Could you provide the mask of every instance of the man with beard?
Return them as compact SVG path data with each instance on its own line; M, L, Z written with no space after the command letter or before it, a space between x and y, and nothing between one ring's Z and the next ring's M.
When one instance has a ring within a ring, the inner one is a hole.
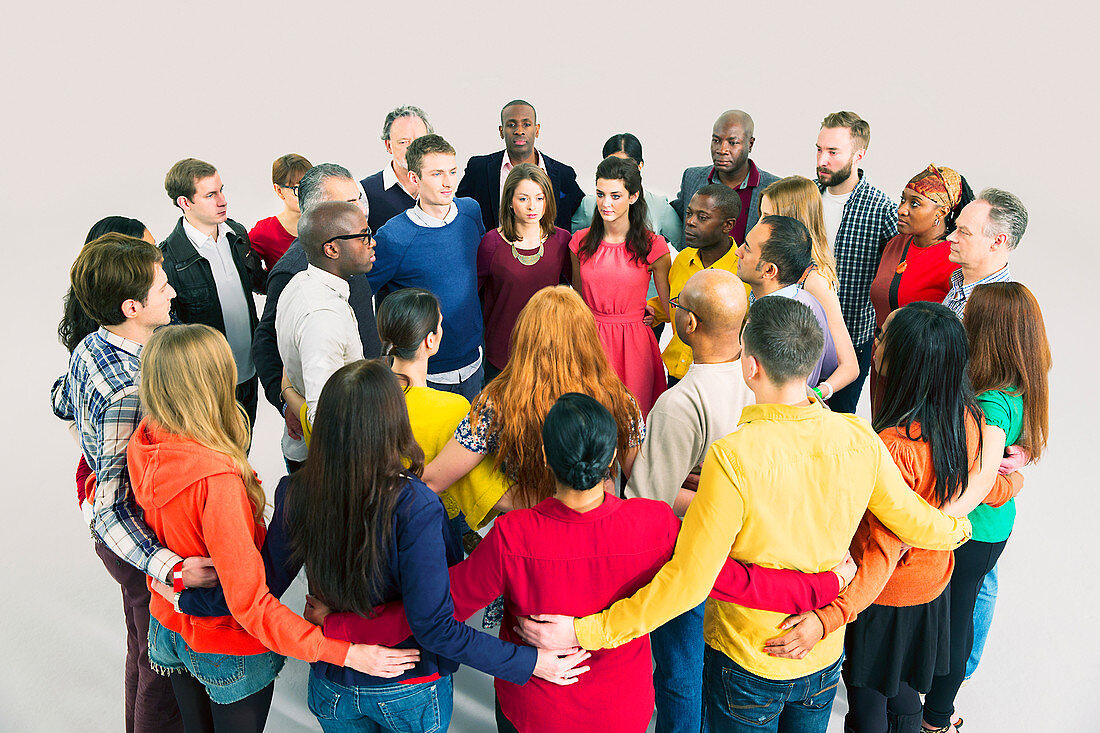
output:
M759 168L749 157L755 140L753 119L746 112L738 110L728 110L720 115L713 126L710 146L712 165L687 168L684 172L678 196L671 204L686 225L686 206L698 190L707 184L722 184L736 191L740 199L742 215L738 217L730 235L738 245L743 242L745 233L755 225L759 217L759 201L762 190L779 178Z
M852 111L841 111L827 115L822 122L817 142L816 170L821 191L825 229L836 260L839 283L838 295L844 320L854 345L860 371L856 380L836 393L828 402L834 411L854 413L870 367L875 321L875 316L869 293L885 243L897 233L897 205L883 192L871 185L868 178L858 166L866 154L870 138L870 125Z

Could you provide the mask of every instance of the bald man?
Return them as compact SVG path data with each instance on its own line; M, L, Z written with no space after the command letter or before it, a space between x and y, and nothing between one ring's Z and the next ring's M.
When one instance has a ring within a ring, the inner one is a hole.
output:
M363 347L356 317L348 301L350 292L349 278L370 271L374 261L374 244L365 214L357 205L343 201L324 201L305 210L298 224L298 238L309 262L306 269L296 274L283 290L277 306L275 324L279 353L291 385L282 391L288 410L300 411L304 401L307 419L312 422L321 390L329 377L343 365L363 358ZM307 456L306 442L284 429L282 448L289 472L298 469Z
M754 142L754 122L749 114L741 110L728 110L720 115L713 126L710 146L712 165L687 168L684 172L679 193L671 204L684 221L686 205L700 188L708 184L722 184L736 191L741 201L741 212L730 234L738 245L742 243L746 232L755 225L759 217L759 201L762 190L779 178L761 169L749 158Z
M741 375L739 333L747 308L747 295L743 283L735 274L723 269L703 269L690 277L672 304L675 331L691 350L693 361L682 379L658 398L647 419L647 437L640 448L624 493L628 496L656 499L669 503L680 517L684 515L698 482L697 470L712 442L735 430L744 407L756 401ZM701 726L703 653L703 603L651 632L658 731L698 731Z

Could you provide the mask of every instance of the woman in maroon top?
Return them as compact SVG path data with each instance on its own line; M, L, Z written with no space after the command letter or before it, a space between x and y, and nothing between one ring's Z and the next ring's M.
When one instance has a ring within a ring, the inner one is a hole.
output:
M950 245L944 237L954 229L954 222L962 208L975 198L965 178L952 169L931 164L913 177L903 190L898 209L898 234L886 243L876 275L871 285L870 294L876 317L876 327L881 328L890 313L912 302L925 301L942 303L950 288L950 276L959 266L948 259ZM871 381L872 412L881 398L882 384L873 370Z
M478 291L482 302L486 364L486 383L496 377L507 363L511 334L518 314L534 293L543 288L569 282L571 270L568 246L570 232L555 226L556 206L551 180L541 168L530 164L519 164L509 172L502 191L500 226L486 234L480 243L477 258Z
M253 249L262 259L265 272L269 272L290 246L297 236L297 226L301 214L297 194L298 183L304 175L312 166L308 160L300 155L292 153L280 157L274 161L272 168L272 179L274 191L284 205L284 209L279 214L258 221L249 232L249 240Z
M621 500L606 492L618 445L618 425L608 410L595 398L575 392L562 395L549 411L541 429L545 459L555 479L555 493L532 508L512 511L496 519L491 530L466 561L451 567L451 590L457 619L466 619L503 593L506 617L501 626L500 639L524 644L512 630L518 616L541 612L590 613L629 595L646 584L672 555L680 523L666 503L647 499ZM653 712L654 696L649 638L645 636L613 649L593 651L587 665L565 673L572 683L568 689L534 678L521 685L496 679L499 731L590 731L636 733L645 730ZM854 564L817 574L745 565L729 559L716 584L713 597L770 610L801 607L807 610L830 603L854 573ZM368 639L377 644L408 637L391 603L370 619L343 612L324 619L325 636L340 639Z

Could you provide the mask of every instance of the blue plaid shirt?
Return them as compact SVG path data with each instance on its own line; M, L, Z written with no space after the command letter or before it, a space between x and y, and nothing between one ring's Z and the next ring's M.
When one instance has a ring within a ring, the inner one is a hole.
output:
M80 433L81 450L96 479L91 526L93 537L98 537L117 555L148 575L171 584L171 570L182 558L161 545L155 535L144 522L141 510L134 504L126 459L126 447L141 418L141 408L138 394L139 360L141 345L101 328L85 338L71 354L69 370L54 383L51 394L54 413L62 419L75 420Z
M975 288L980 285L1002 282L1011 282L1012 279L1008 264L1004 267L980 280L968 285L963 285L963 275L961 269L955 271L951 277L951 287L942 304L947 306L961 319L964 313L966 302Z
M875 324L875 315L870 296L870 288L878 269L885 243L897 234L897 205L883 192L871 185L861 168L859 172L860 179L845 204L842 218L833 247L839 282L838 295L844 320L856 348L872 340Z

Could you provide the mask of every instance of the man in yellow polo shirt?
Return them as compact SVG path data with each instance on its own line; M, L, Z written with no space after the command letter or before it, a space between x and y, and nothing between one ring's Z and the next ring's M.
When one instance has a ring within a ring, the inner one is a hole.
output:
M697 494L686 514L673 556L648 585L605 611L582 618L544 615L519 620L519 630L528 642L543 648L565 648L578 643L586 649L612 648L645 634L701 602L708 595L727 557L767 566L819 573L841 561L866 509L910 546L946 551L961 545L972 534L969 520L949 516L933 508L908 488L885 446L866 421L853 415L831 412L807 400L805 383L823 348L823 333L809 307L786 298L762 298L750 307L742 339L742 372L758 403L744 408L738 429L713 443L705 460ZM765 642L776 635L785 615L707 599L704 624L704 720L709 731L826 731L841 668L843 634L832 634L799 659L777 658L764 653Z
M711 268L723 270L736 274L738 261L736 253L738 245L730 234L741 211L741 203L737 191L721 184L711 184L702 187L693 195L684 210L684 234L686 246L675 258L669 274L670 298L678 297L688 279L701 270ZM667 384L670 388L684 376L692 362L692 351L680 338L672 322L673 335L662 356L669 375ZM647 300L647 325L671 321L669 314L664 310L658 297Z

